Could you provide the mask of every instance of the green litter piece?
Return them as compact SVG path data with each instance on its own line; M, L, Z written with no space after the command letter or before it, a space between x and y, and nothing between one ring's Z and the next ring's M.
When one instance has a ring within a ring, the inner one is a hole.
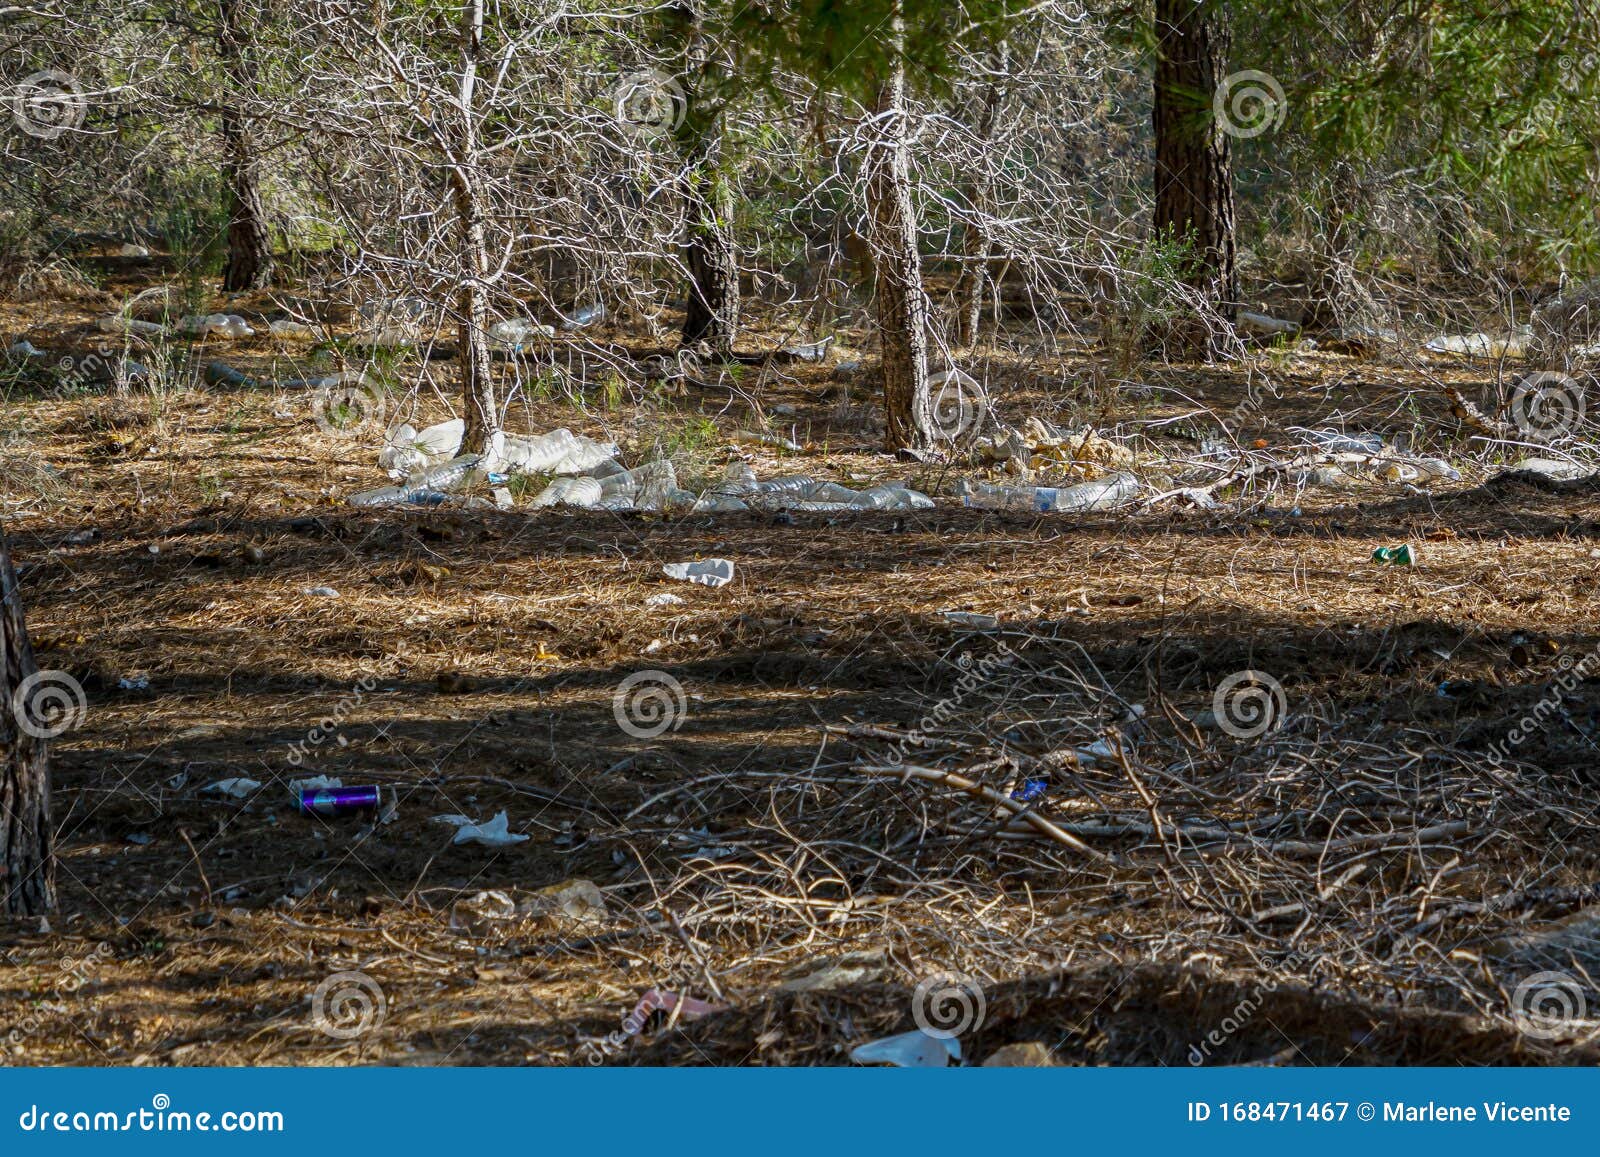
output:
M1380 547L1373 552L1372 558L1376 563L1400 566L1414 566L1418 563L1415 550L1409 543L1393 547Z

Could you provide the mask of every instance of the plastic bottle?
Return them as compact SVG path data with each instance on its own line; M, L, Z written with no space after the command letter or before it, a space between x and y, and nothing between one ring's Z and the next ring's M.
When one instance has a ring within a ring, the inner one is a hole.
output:
M387 443L379 455L378 465L397 479L448 460L456 454L464 436L464 419L451 419L428 427L419 432L407 423L393 428L387 436Z
M1112 509L1125 504L1137 495L1140 483L1132 475L1118 474L1109 478L1064 488L1046 487L1009 487L967 482L962 497L966 506L983 508L1063 513L1083 513L1098 510Z
M555 479L528 504L533 507L545 507L559 504L593 508L602 500L601 483L593 478L581 477L561 477Z
M529 436L501 433L495 435L488 454L498 470L514 472L576 474L598 467L617 454L615 445L576 435L566 428L559 428L546 434Z

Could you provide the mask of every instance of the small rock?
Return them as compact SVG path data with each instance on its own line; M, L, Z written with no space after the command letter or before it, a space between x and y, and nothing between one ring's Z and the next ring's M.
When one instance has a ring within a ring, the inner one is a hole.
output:
M1033 1041L1008 1044L1000 1048L983 1061L982 1067L1054 1067L1054 1061L1050 1049L1041 1042Z

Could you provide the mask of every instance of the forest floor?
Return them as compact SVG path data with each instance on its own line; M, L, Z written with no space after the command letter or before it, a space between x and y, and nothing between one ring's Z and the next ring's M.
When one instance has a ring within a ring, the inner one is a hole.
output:
M1062 1064L1592 1063L1600 1058L1598 778L1600 487L1502 473L1515 452L1472 440L1436 387L1446 381L1487 405L1516 366L1444 357L1357 358L1324 350L1262 349L1231 363L1113 369L1088 341L1046 354L978 352L1001 418L1096 426L1160 475L1234 413L1239 441L1264 457L1329 423L1449 459L1463 477L1417 487L1362 474L1337 487L1256 486L1203 510L1173 502L1081 517L963 508L852 513L629 514L577 509L348 508L341 497L380 484L381 429L337 438L313 423L303 391L176 382L157 391L48 393L15 374L5 409L4 510L39 664L83 686L88 710L52 747L60 913L0 929L0 1047L11 1064L844 1064L857 1043L911 1029L954 973L970 1006L961 1046L977 1062L1007 1043L1039 1042ZM708 478L742 457L763 477L803 472L859 485L896 477L939 491L939 469L894 460L841 396L830 364L770 365L724 391L688 386L643 408L598 381L571 398L524 383L508 424L529 433L561 426L619 441L631 466L659 443ZM109 260L97 294L0 304L0 331L60 357L104 340L92 326L153 271ZM299 816L287 784L311 774L395 789L393 818ZM1215 688L1238 671L1265 672L1283 691L1269 731L1241 738L1215 726ZM648 670L682 687L667 730L642 740L619 725L618 684ZM308 348L260 336L196 353L269 380L314 368ZM1029 778L1047 781L1032 810L1058 837L946 783L896 777L894 766L957 772L1005 797ZM400 380L437 379L410 400L420 424L446 417L451 361L388 366ZM524 841L499 849L455 843L440 814L486 819L503 810ZM713 557L735 562L735 581L717 590L666 579L661 564ZM729 441L758 422L746 395L801 452ZM703 1000L641 1023L626 1020L650 989ZM1374 548L1416 546L1418 566L1377 565ZM666 346L614 329L603 336L641 356ZM205 789L235 776L262 784L242 800ZM264 296L228 305L256 323L273 311ZM750 348L783 337L756 325Z

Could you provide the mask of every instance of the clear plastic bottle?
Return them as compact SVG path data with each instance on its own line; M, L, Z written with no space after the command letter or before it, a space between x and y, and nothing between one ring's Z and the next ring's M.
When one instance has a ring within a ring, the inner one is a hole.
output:
M563 427L541 435L522 435L498 433L490 445L490 456L499 470L527 473L577 474L599 467L617 454L617 446L578 435Z
M1061 513L1081 513L1113 509L1129 502L1139 493L1139 483L1132 475L1118 474L1105 479L1064 488L1048 487L1012 487L970 482L964 483L963 503L969 507Z

